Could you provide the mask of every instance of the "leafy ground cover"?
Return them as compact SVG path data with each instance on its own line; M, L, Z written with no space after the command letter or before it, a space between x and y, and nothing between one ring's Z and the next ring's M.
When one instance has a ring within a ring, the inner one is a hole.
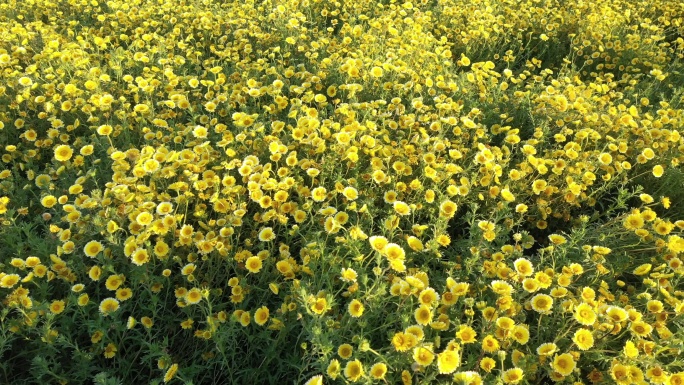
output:
M681 131L684 120L684 3L664 0L618 0L607 2L548 0L325 1L303 0L223 1L199 0L6 0L0 8L0 382L18 384L281 384L548 384L684 384L684 288L682 284L684 243L684 142Z

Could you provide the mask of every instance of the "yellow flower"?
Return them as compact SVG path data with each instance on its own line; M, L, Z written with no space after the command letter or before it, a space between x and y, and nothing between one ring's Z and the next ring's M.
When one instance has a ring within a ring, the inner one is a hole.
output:
M194 320L190 319L186 319L185 321L181 322L181 328L185 330L192 328L193 323L194 325Z
M671 205L671 202L669 197L663 197L661 198L661 202L662 206L666 209L669 209Z
M150 111L150 107L148 105L144 104L136 104L133 109L134 111L138 113L145 114L149 112Z
M382 68L377 66L374 66L370 71L371 76L375 78L377 78L382 77L384 72Z
M574 334L573 339L572 339L575 344L581 350L585 351L591 348L594 344L594 340L592 332L586 329L578 329Z
M601 163L603 165L610 165L613 159L611 155L607 153L601 153L598 158L600 164Z
M178 368L178 364L172 364L166 372L164 378L164 383L166 383L170 381L174 378L177 372Z
M336 359L332 359L329 364L326 370L327 375L333 379L333 380L337 378L338 375L339 377L340 369L341 369L339 361Z
M245 266L248 271L255 274L259 272L261 270L262 266L262 261L260 257L256 256L253 256L248 258L245 262Z
M462 343L466 344L467 343L472 343L476 342L476 339L477 333L472 327L465 325L461 325L459 329L456 333L456 337L460 339Z
M658 300L649 300L646 305L646 307L650 313L660 313L664 311L664 307L662 302Z
M344 370L344 374L347 379L353 382L357 381L363 376L364 372L363 365L357 358L356 360L348 362Z
M552 244L558 246L566 243L567 242L566 238L561 235L556 234L552 234L548 236L549 239Z
M100 302L99 310L102 315L106 316L114 312L119 309L119 302L117 299L113 298L107 298Z
M424 326L429 324L431 322L433 315L431 310L428 306L424 305L422 305L414 312L414 316L415 318L417 323Z
M145 263L149 262L150 258L149 257L149 253L144 249L139 248L135 250L131 256L131 260L135 265L140 266L144 265Z
M393 204L394 209L397 214L404 216L409 215L411 212L409 205L404 202L400 201L395 201Z
M147 159L143 164L143 170L147 173L152 173L156 172L159 168L160 167L160 163L155 159ZM148 225L149 223L143 223L138 220L138 222L144 225ZM148 218L150 218L150 222L151 222L151 217Z
M403 385L408 385L412 384L412 378L411 373L407 370L403 370L401 374L401 378L402 382Z
M542 343L537 349L537 354L541 356L549 356L556 352L557 351L557 347L555 343Z
M406 334L412 334L417 340L421 340L424 338L424 334L423 327L419 325L413 325L408 327L407 327L405 331Z
M311 306L311 310L316 314L320 315L326 312L327 310L328 305L327 304L327 300L324 298L317 298Z
M397 332L393 337L391 342L394 347L396 351L403 352L407 351L415 346L418 342L418 338L413 334L409 333Z
M494 292L500 296L506 296L511 294L513 290L513 287L508 283L504 281L500 280L495 280L491 282L491 287Z
M455 214L458 208L457 204L456 203L449 200L445 200L447 201L443 201L440 205L440 216L443 217L448 218L452 218Z
M652 265L650 264L642 264L635 269L633 270L633 274L641 276L649 273L652 267Z
M652 168L652 173L656 178L660 178L664 173L664 169L662 165L657 165Z
M254 315L254 319L255 321L258 325L262 326L268 321L270 313L268 308L264 306L263 306L256 310L256 311Z
M354 299L349 303L348 308L348 310L351 316L355 318L356 318L360 317L363 313L365 308L364 307L363 303L362 303L356 299Z
M113 129L112 126L108 125L102 125L97 128L97 133L100 135L104 136L108 136L112 133Z
M614 362L611 368L610 374L617 384L622 385L627 385L632 383L632 379L630 377L630 367L616 362Z
M508 188L503 188L505 189L501 190L501 196L504 200L508 202L512 202L515 201L515 197L510 191Z
M642 228L644 225L644 220L642 216L638 212L629 215L626 217L623 223L624 228L628 230L636 230Z
M405 252L402 247L395 243L389 243L383 248L382 252L386 258L390 261L403 261L405 258Z
M369 242L371 246L375 251L382 252L387 245L388 245L388 239L382 236L372 236L370 237L369 238Z
M437 362L438 370L440 374L449 374L454 372L460 365L460 357L457 351L450 350L446 350L438 355Z
M597 318L596 314L593 310L591 306L585 303L581 303L581 304L577 306L575 310L574 317L576 321L583 325L590 326L594 324Z
M342 193L345 197L347 199L352 201L357 199L358 197L358 191L356 188L352 187L348 186L350 187L345 187Z
M502 378L505 384L516 384L523 380L524 375L523 370L519 368L511 368L502 373Z
M103 246L100 242L96 241L90 241L85 245L84 250L85 255L91 258L93 258L103 250Z
M538 294L530 299L530 303L533 309L534 310L542 314L547 314L551 311L553 304L553 299L551 296L544 294Z
M493 336L491 335L487 335L482 341L482 349L486 352L492 353L498 351L500 347L499 341Z
M639 337L647 337L652 332L653 328L651 325L645 322L641 321L636 321L632 323L630 327L630 331L635 335Z
M265 227L259 232L258 237L260 241L265 242L272 241L276 236L271 227Z
M11 288L15 285L20 281L20 276L17 274L6 274L8 275L3 275L1 279L0 280L0 287L3 288Z
M41 204L46 208L52 208L57 202L57 198L52 195L47 195L41 199Z
M530 335L528 327L525 325L516 325L513 329L511 335L514 340L520 344L525 345L529 340Z
M515 260L514 265L516 271L519 275L523 277L527 277L533 274L534 272L534 268L532 264L528 259L522 258L517 258L519 259Z
M197 288L192 288L185 294L184 298L187 304L191 304L190 305L199 303L202 299L202 295L201 291Z
M518 213L522 213L520 214L527 212L528 208L529 207L525 204L521 204L523 203L516 205L515 210Z
M341 272L341 279L346 282L353 283L351 282L356 282L357 278L357 274L356 271L350 268L343 268Z
M80 306L86 306L89 302L89 297L87 293L83 293L85 294L81 294L77 299L77 304Z
M90 268L88 274L91 280L95 281L99 280L102 271L100 267L96 265Z
M147 226L152 222L154 218L153 215L148 212L141 212L136 216L135 221L139 224L143 226Z
M488 373L496 367L496 361L493 359L489 357L484 357L480 362L480 368L486 372Z
M94 344L98 343L102 338L104 335L104 333L102 331L98 330L96 331L95 331L91 337L91 342Z
M407 242L410 248L415 251L422 251L424 248L424 246L420 239L414 236L410 236L407 238Z
M623 309L619 307L615 306L609 306L606 310L606 317L615 323L619 323L625 321L628 317L628 313Z
M431 307L433 303L437 302L439 299L439 297L436 291L432 288L429 287L424 289L418 294L418 299L420 303L420 304L425 305L429 307Z
M631 341L627 341L623 349L623 351L628 358L634 358L638 356L639 352L639 351L635 344Z
M113 358L116 354L117 349L115 345L113 343L109 343L106 347L104 352L104 356L109 359Z
M287 278L294 278L293 267L288 261L284 260L281 260L276 263L276 267L279 272L284 276Z
M429 349L425 347L418 347L413 349L413 357L414 361L420 365L425 367L430 365L434 360L435 356L433 352Z
M523 289L529 293L532 293L537 291L540 287L538 281L532 278L525 278L522 283L522 285Z
M18 82L19 84L25 87L30 87L33 83L32 79L31 79L28 77L25 76L20 78L19 77Z
M321 202L326 199L327 194L327 190L323 187L316 187L311 191L312 197L312 199L316 202Z
M377 380L384 379L384 378L388 370L386 364L382 363L375 363L370 369L370 374L373 379L379 379Z
M552 363L552 368L557 372L564 376L567 376L571 374L575 368L576 364L572 355L568 353L565 353L560 355L556 355Z
M496 321L496 325L500 328L504 330L512 330L515 325L515 321L512 319L508 317L498 317Z
M145 328L149 329L153 326L154 322L153 321L150 317L145 316L141 318L141 323Z
M545 191L547 187L547 182L544 180L535 180L532 185L533 192L537 195L538 195Z
M208 133L208 131L206 127L200 125L196 125L193 130L192 132L194 137L197 138L203 139L207 137Z
M660 366L656 366L650 368L646 370L646 377L651 383L656 384L662 384L666 382L667 378L667 372L663 370Z
M352 355L353 351L353 347L351 345L347 344L343 344L338 347L338 351L337 351L339 356L344 359L349 359Z
M131 298L132 296L132 290L129 288L120 288L116 290L116 299L120 301L125 301Z
M667 245L668 250L677 255L678 254L684 252L684 239L679 236L675 235L670 235L672 236L668 236L668 240Z
M59 314L63 312L65 308L65 302L61 300L56 300L51 303L49 307L50 311L54 314Z
M62 162L67 161L72 158L73 152L73 151L70 146L66 145L60 145L55 148L54 152L55 158L56 160Z

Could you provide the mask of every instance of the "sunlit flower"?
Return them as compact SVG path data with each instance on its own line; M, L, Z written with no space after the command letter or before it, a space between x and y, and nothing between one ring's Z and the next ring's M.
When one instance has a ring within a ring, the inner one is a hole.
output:
M275 233L274 233L272 228L270 227L265 227L260 231L258 236L260 241L265 242L271 241L276 238L275 237Z
M167 383L172 380L175 376L178 370L178 364L174 363L167 370L165 374L163 379L164 383Z
M362 363L358 359L351 361L349 361L345 367L344 372L345 377L349 380L353 382L357 381L364 375L364 371Z
M384 379L385 376L388 370L387 365L383 363L376 363L370 368L369 372L370 376L374 379L380 380Z
M360 317L363 313L365 308L362 302L361 302L356 299L355 299L350 302L348 306L348 310L351 316L355 318L356 318Z
M56 147L54 151L54 155L56 160L62 162L70 160L73 154L73 152L72 148L67 145L60 145Z
M245 266L247 270L251 273L255 274L259 272L261 270L262 266L262 261L260 257L256 256L253 256L248 258L245 262Z
M502 377L504 383L509 384L516 384L523 380L524 374L522 369L518 368L512 368L503 372Z
M549 313L551 311L553 304L553 299L551 296L544 294L538 294L530 299L530 303L533 309L534 310L540 313L545 314Z
M554 358L552 364L552 368L557 372L564 376L567 376L571 374L575 368L576 363L572 355L568 353L564 353L566 354L556 355Z
M437 362L438 370L440 374L448 374L453 373L457 369L460 364L460 357L458 351L446 350L438 355Z
M333 380L337 378L337 376L339 376L341 369L340 362L336 359L332 359L329 364L326 370L327 375L333 379Z
M262 326L268 321L270 314L269 310L267 307L263 306L261 307L255 311L254 318L255 323L261 326Z
M117 299L113 298L107 298L102 301L101 302L99 308L100 313L106 316L114 312L119 309L119 302Z
M591 326L596 322L597 316L591 306L585 303L582 303L575 308L574 317L576 321L583 325Z
M92 258L96 256L103 250L103 246L100 242L96 241L90 241L85 245L84 250L85 255Z
M589 349L594 346L594 340L593 335L590 330L584 329L578 329L574 334L572 339L579 349L585 351Z

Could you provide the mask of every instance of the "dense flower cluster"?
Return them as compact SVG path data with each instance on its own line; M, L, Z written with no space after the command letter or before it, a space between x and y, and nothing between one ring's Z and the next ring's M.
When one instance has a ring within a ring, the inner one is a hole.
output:
M97 383L121 382L274 383L505 383L684 384L684 370L680 362L684 313L684 194L681 165L684 160L684 6L669 0L625 0L602 2L547 0L327 1L9 0L0 5L0 308L4 382Z

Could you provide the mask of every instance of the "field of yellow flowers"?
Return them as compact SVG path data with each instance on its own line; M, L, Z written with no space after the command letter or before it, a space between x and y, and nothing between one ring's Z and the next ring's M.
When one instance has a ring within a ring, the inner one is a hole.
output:
M0 383L13 384L584 384L684 384L684 136L684 3L670 0L413 0L4 0L0 10Z

